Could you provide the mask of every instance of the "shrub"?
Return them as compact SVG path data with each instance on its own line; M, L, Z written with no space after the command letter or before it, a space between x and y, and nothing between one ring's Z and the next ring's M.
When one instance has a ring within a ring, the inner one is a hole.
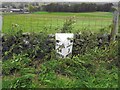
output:
M75 23L75 18L73 17L69 17L71 18L66 19L65 23L63 25L63 27L62 27L60 32L63 33L71 33L72 29L73 31L73 26Z
M37 34L36 33L28 34L23 34L22 31L20 31L18 32L11 36L12 35L8 36L10 35L6 35L2 37L3 43L2 42L3 46L3 51L2 49L3 55L3 60L6 60L12 58L13 54L21 54L19 53L25 54L29 54L27 55L31 58L41 59L47 55L52 51L53 48L54 50L54 41L49 40L52 38L49 38L46 34L41 32Z
M3 60L6 60L12 58L12 57L14 53L17 54L23 53L24 54L28 54L29 57L35 59L41 59L45 58L49 60L51 56L49 53L51 53L55 48L54 49L55 45L55 40L54 36L46 35L46 34L41 32L37 34L36 33L28 34L23 34L22 31L20 31L15 34L16 35L11 36L7 35L3 36L3 51L2 49L3 53ZM72 50L73 54L74 57L74 55L83 54L87 51L88 51L93 48L97 46L100 47L108 46L109 44L109 42L107 38L108 38L108 35L105 36L105 37L99 34L98 35L94 33L90 32L83 32L80 34L75 34L74 37L73 52Z

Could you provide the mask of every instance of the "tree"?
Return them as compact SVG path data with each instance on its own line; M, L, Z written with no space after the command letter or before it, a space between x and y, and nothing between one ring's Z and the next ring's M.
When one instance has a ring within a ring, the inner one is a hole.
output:
M103 5L104 9L104 11L108 12L112 10L111 9L113 5L112 3L108 3Z
M29 3L28 9L31 14L34 10L34 6L33 6L30 4Z
M97 5L97 11L103 11L107 12L111 11L113 4L111 3L107 3L105 4L101 4Z
M24 8L24 4L22 2L19 6L20 9L23 9Z

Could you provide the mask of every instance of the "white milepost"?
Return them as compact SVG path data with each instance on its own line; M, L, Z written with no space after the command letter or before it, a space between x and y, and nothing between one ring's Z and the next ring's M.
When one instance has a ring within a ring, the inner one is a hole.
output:
M56 33L55 35L56 43L55 50L56 48L57 57L62 58L70 57L72 55L72 51L73 43L74 34L70 33Z

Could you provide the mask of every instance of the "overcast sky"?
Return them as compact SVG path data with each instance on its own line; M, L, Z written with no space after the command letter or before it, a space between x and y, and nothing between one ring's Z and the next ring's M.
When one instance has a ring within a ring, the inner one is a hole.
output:
M120 0L0 0L0 2L119 2Z

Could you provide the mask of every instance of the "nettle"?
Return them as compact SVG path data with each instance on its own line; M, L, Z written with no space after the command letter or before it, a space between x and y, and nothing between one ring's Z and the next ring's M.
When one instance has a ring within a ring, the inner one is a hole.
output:
M2 70L3 75L7 75L12 74L17 72L23 68L28 67L30 65L31 61L31 59L30 59L25 55L19 55L21 54L18 55L14 54L12 58L13 59L9 59L6 61L4 61L2 66L3 68L3 72Z
M32 81L34 79L35 75L33 74L26 74L28 75L24 75L20 77L15 79L16 80L13 80L11 87L12 88L34 88L34 85Z

